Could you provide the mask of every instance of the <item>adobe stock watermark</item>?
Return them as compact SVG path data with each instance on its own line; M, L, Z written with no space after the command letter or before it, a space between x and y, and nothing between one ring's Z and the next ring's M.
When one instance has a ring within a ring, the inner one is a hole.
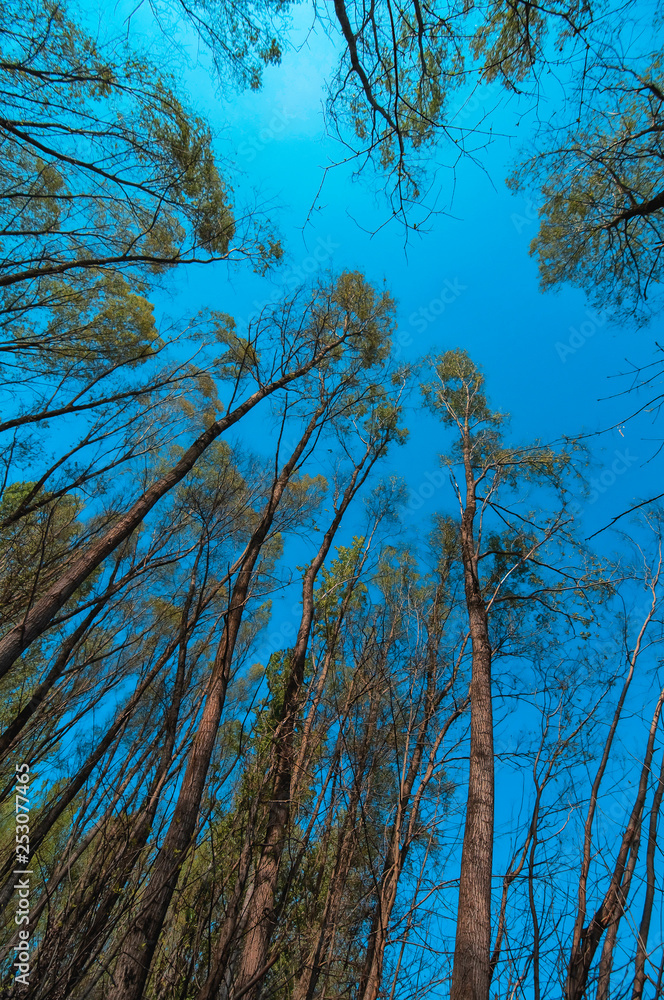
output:
M438 490L442 488L445 483L445 477L442 471L424 472L424 477L417 489L413 490L409 490L409 499L405 509L409 513L414 513L420 510L427 500L431 499Z
M589 318L577 327L569 326L570 335L566 342L556 341L555 349L562 363L566 363L568 356L576 354L585 344L592 337L606 324L608 316L606 311L597 312L593 310L586 310L585 315Z
M13 947L16 959L12 966L17 970L14 975L15 981L23 986L29 986L30 964L29 924L30 920L30 877L33 871L29 869L30 859L30 781L35 779L30 774L30 769L27 763L15 765L16 775L15 808L16 830L15 861L17 868L11 873L17 877L13 887L17 895L16 911L14 921L18 928L19 943Z
M315 247L310 254L304 257L297 263L286 267L278 273L281 283L271 294L262 301L254 300L252 312L246 317L241 317L236 320L236 329L245 333L249 326L261 313L264 309L277 303L284 294L284 287L287 292L291 292L328 263L342 244L334 242L329 235L325 240L321 236L316 239Z
M258 132L256 136L245 142L240 143L238 147L238 154L250 164L258 154L274 141L280 139L291 121L298 117L283 108L274 113L267 124Z
M539 215L537 205L532 199L528 199L525 203L522 212L511 213L510 220L519 235L523 229L531 226L538 221Z
M595 504L603 494L612 487L619 478L623 475L638 461L638 457L631 454L628 448L623 451L615 451L613 461L596 477L591 478L589 482L591 492L585 503L573 502L569 507L569 512L575 517L581 514L585 506L589 506Z
M468 287L460 282L459 278L445 279L442 287L437 296L431 299L427 305L409 315L409 325L415 328L417 333L424 333L430 324L436 321L445 311L446 307L455 302Z

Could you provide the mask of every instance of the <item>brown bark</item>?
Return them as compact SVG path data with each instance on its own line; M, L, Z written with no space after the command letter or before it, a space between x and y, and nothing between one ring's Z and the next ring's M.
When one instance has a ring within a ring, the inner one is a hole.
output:
M384 865L368 945L367 953L360 983L359 1000L377 1000L382 987L384 956L387 943L387 934L401 876L408 853L418 827L422 797L434 773L438 751L450 727L468 705L465 701L455 707L440 727L429 751L426 766L413 795L413 790L422 765L426 741L440 703L452 686L456 671L440 693L436 691L435 653L431 652L428 666L425 710L417 731L416 743L408 769L401 781L396 814L391 833L390 843Z
M281 713L274 739L274 782L268 817L266 838L262 849L247 918L248 928L241 956L233 995L248 995L250 999L257 994L260 983L250 988L260 970L267 962L269 945L275 924L274 906L280 862L291 812L290 792L296 760L293 744L306 657L314 610L313 588L316 577L329 551L337 530L350 503L388 442L387 436L378 444L370 442L361 461L356 465L342 500L319 549L304 575L302 594L303 608L296 644L290 656Z
M610 1000L610 982L613 965L613 959L620 921L625 912L631 881L638 855L638 841L639 833L632 847L623 882L617 894L616 902L615 915L608 927L605 938L599 965L596 1000Z
M314 944L309 950L309 955L293 987L293 1000L312 1000L324 965L324 954L329 945L341 905L344 886L351 866L355 841L355 820L360 791L359 782L353 784L349 802L338 839L335 864L326 895L318 933ZM325 654L309 709L305 718L300 743L292 773L290 796L294 799L306 773L306 761L314 749L312 737L314 722L353 594L368 554L365 548L355 567L326 645ZM320 792L319 801L323 798L339 753L340 742L338 737L331 765ZM339 727L341 732L351 702L354 684L351 684L345 705L339 713ZM325 856L328 846L333 814L330 809L323 839ZM319 895L320 887L325 871L325 865L321 864L315 898ZM301 853L306 849L309 833L307 829Z
M123 780L114 791L114 795L100 820L89 829L74 848L78 832L73 830L63 852L63 859L44 885L44 892L31 910L29 927L32 931L38 924L43 911L51 908L52 898L61 882L70 876L73 868L91 844L103 831L108 823L112 821L119 803L138 774L150 753L148 748L130 770L123 776ZM0 961L3 961L19 941L17 929L0 950ZM42 942L40 950L44 947Z
M359 790L357 794L353 794L345 817L338 844L334 870L327 891L316 942L310 952L309 958L293 990L293 1000L312 1000L324 965L324 956L328 948L341 906L346 880L350 871L356 842L355 822L359 794Z
M413 754L407 772L401 779L397 807L377 895L365 962L359 985L359 1000L377 1000L382 982L382 974L388 927L396 898L398 885L411 841L407 834L411 832L418 816L421 794L416 797L413 808L409 808L414 785L422 763L427 733L440 699L436 696L434 664L430 661L428 669L425 711L419 725Z
M71 561L67 569L53 585L34 603L21 622L9 631L0 642L0 679L8 672L16 660L48 627L56 614L94 570L133 532L161 498L182 480L209 446L223 433L236 423L263 399L307 373L344 340L345 334L329 345L315 352L309 361L259 389L233 410L215 422L199 436L176 463L138 498L129 509L110 526L99 539Z
M362 793L366 791L365 775L367 759L371 746L376 742L376 728L379 700L372 691L364 723L359 757L352 771L353 781L343 823L338 837L334 867L326 895L318 935L307 962L294 989L293 1000L312 1000L321 976L325 971L329 974L330 957L333 951L346 880L351 868L357 841L358 819L357 815ZM344 720L351 701L355 679L354 677L343 714ZM323 993L327 993L326 982L323 986ZM323 877L324 865L320 873Z
M380 115L385 121L392 132L398 135L398 127L388 112L375 98L371 85L360 60L357 47L357 39L351 28L344 0L334 0L334 7L336 16L347 44L350 61L353 70L361 81L362 87L368 102L375 114Z
M72 965L81 957L80 933L89 934L97 902L113 882L116 870L114 862L121 861L123 850L123 838L117 815L109 810L105 816L105 822L95 825L96 836L85 842L94 844L87 869L70 888L63 891L67 901L61 907L53 906L53 898L57 898L56 885L64 880L59 871L54 879L48 879L42 899L31 916L30 925L33 930L37 927L42 902L46 904L46 928L34 958L34 983L25 995L29 998L37 994L40 1000L59 1000L72 994L68 987ZM136 779L140 780L140 774L151 753L149 746L125 776L121 786L126 796L131 794L131 784ZM68 860L66 871L70 883L75 859L80 856L77 848ZM93 963L99 948L85 948L84 960Z
M157 810L166 777L173 760L178 721L185 689L187 640L190 633L189 617L196 590L196 577L203 546L201 542L194 563L190 584L181 615L178 637L179 646L177 667L171 699L166 715L162 731L164 739L159 755L159 761L145 798L144 805L134 820L123 844L116 850L112 859L112 875L107 886L97 877L102 898L88 924L83 909L76 909L76 923L84 932L74 955L70 955L65 977L58 975L57 990L65 989L68 996L82 978L99 948L99 941L117 904L121 899L136 863L147 844ZM94 879L93 870L85 874L87 884ZM43 1000L50 998L54 991L44 995Z
M134 692L112 722L103 738L90 754L85 762L57 799L48 805L31 832L30 842L31 854L36 851L53 826L81 790L96 767L110 748L135 710L145 692L164 666L178 645L178 638L176 637L166 648L148 675L137 686ZM10 873L0 892L0 912L4 909L12 896L14 878L11 872L14 857L10 857L0 871L0 878Z
M488 616L478 577L478 562L474 531L476 508L476 485L473 473L470 435L467 423L464 430L463 449L466 485L466 497L461 523L461 546L464 574L465 594L472 648L470 759L466 816L463 840L455 947L450 1000L488 1000L491 975L491 887L493 847L494 801L494 773L491 671L492 654L489 635Z
M348 608L356 585L367 557L366 549L355 568L354 576L349 582L330 637L328 641L324 659L313 697L302 728L302 735L293 771L291 787L291 799L295 794L298 786L304 775L306 761L311 751L311 734L317 710L322 697L330 666L332 664Z
M95 600L89 613L67 638L63 642L48 673L34 691L30 699L0 735L0 760L4 759L5 755L56 683L65 669L76 646L81 638L85 636L91 624L110 599L136 575L136 569L132 568L120 581L115 581L116 564L106 591Z
M237 936L243 932L246 913L250 896L253 891L253 881L250 875L251 865L256 842L256 820L260 805L260 792L254 794L248 808L248 816L242 848L238 862L236 879L213 952L208 976L195 1000L215 1000L223 982L228 973L228 967L233 950L236 946ZM322 802L329 778L323 782L319 798ZM303 840L308 843L308 834Z
M587 885L592 855L592 829L600 788L608 763L612 746L626 700L634 675L646 632L657 608L657 597L656 590L661 569L661 556L659 564L649 586L652 596L651 607L642 624L633 650L629 658L629 666L605 742L599 766L592 785L588 810L584 826L584 840L581 870L579 879L577 912L573 929L565 992L566 1000L578 995L579 983L587 978L589 966L584 970L585 963L582 955L587 946L586 941L588 930L583 928L587 912ZM593 950L597 948L598 938Z
M235 645L248 596L254 568L287 485L326 407L326 401L318 407L299 443L273 485L271 494L260 521L250 541L232 593L223 636L217 650L201 719L194 739L174 813L145 891L143 904L124 941L108 995L109 1000L140 1000L150 971L151 963L186 853L191 845L201 800L223 709Z
M647 957L647 946L650 924L655 893L655 855L657 848L657 825L664 789L664 757L663 757L657 785L651 806L648 835L648 842L646 860L646 891L637 942L637 950L635 960L635 971L633 985L632 1000L641 1000L646 978L645 966Z
M616 227L619 223L627 221L633 218L643 217L654 214L660 211L664 208L664 192L661 192L652 198L639 204L635 204L616 215L606 226L607 229Z
M664 688L660 693L651 723L649 736L634 804L615 862L609 885L600 905L586 927L582 928L578 945L572 948L568 967L565 1000L582 1000L586 991L590 969L603 934L612 923L619 919L625 904L627 891L638 852L642 815L651 767L656 732L664 701Z
M212 956L210 972L195 1000L215 1000L220 990L227 967L230 954L242 913L242 905L251 865L253 846L254 826L257 809L257 803L255 799L250 805L247 827L238 865L236 880Z

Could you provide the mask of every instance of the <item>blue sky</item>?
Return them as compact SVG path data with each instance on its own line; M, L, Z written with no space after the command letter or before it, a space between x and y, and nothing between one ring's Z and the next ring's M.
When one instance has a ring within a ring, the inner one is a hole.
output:
M220 94L211 80L206 58L189 37L182 39L192 61L172 54L173 68L196 107L211 123L224 172L234 187L237 206L257 204L282 238L286 254L283 264L261 279L247 267L212 266L182 269L156 301L159 308L177 318L208 307L232 313L240 325L283 290L290 290L296 274L315 276L325 270L358 269L379 286L384 282L398 304L397 348L406 361L461 346L484 370L493 407L511 415L511 440L557 442L565 435L590 434L620 423L619 427L586 439L591 451L588 493L577 498L584 534L591 534L630 505L661 490L660 457L654 458L660 432L655 413L621 423L642 401L639 397L605 398L631 384L617 374L650 362L662 333L660 320L638 332L590 309L581 292L567 287L546 296L539 291L536 265L527 250L537 230L536 207L520 196L513 196L504 184L531 124L528 100L499 108L494 116L493 134L478 141L480 166L470 158L460 159L454 168L439 166L440 209L423 236L412 236L406 249L399 225L381 226L389 212L380 191L382 178L368 173L354 183L350 166L331 169L319 194L324 168L343 155L341 147L324 134L324 83L334 68L336 53L328 39L310 32L305 5L296 18L294 45L279 67L267 69L262 92ZM413 398L406 420L411 435L406 447L394 450L381 471L403 475L411 498L409 525L416 533L440 505L453 510L451 492L438 489L439 456L450 440L441 427ZM275 602L275 614L260 655L266 659L275 631L298 621L297 591ZM497 803L500 829L519 806L521 787L512 770L509 795ZM256 412L238 428L238 438L251 434L250 447L260 453L264 423ZM156 44L147 12L140 10L132 27L152 47ZM478 92L477 101L490 110L503 98L496 86ZM599 551L612 551L619 542L606 532L596 539ZM358 526L351 518L337 542L347 542ZM478 111L474 102L459 118L468 125ZM441 164L457 159L452 149L437 152ZM101 16L94 0L85 6L93 20ZM111 26L121 22L125 8L117 6ZM519 724L528 724L522 709ZM511 717L504 728L515 728Z
M372 237L389 213L380 191L381 177L367 173L354 183L348 166L331 169L317 198L324 168L344 154L338 143L326 137L323 115L324 81L335 65L335 48L321 33L311 33L307 4L296 13L293 48L286 52L282 65L266 70L263 91L222 94L211 80L205 54L184 36L190 65L178 57L176 71L197 107L212 123L216 146L234 188L237 205L258 205L281 236L286 253L283 264L263 279L252 274L249 268L203 267L180 273L164 308L177 316L207 306L232 312L239 324L297 278L329 269L360 268L371 281L386 285L399 304L397 342L405 360L462 346L486 372L488 391L494 407L511 414L512 438L522 444L535 438L547 441L611 427L640 405L640 397L605 399L631 382L616 375L653 359L654 343L662 333L660 321L641 332L614 324L609 316L591 310L582 293L566 286L556 294L539 292L536 264L527 249L537 230L536 207L523 196L510 194L504 182L532 125L528 99L498 108L492 116L493 134L476 140L481 167L466 157L437 171L443 213L431 218L427 234L412 236L406 249L399 224L388 224ZM649 414L587 441L592 452L590 495L580 499L588 534L634 502L659 492L658 458L646 465L657 449L658 428ZM398 468L415 494L438 467L437 454L443 448L437 423L414 408L406 420L412 435L406 448L394 453ZM472 123L479 106L491 111L503 100L499 87L483 87L459 115L460 124ZM456 160L452 148L436 151L441 164ZM146 36L152 30L146 16L132 25ZM423 514L436 508L436 497L424 501Z
M537 208L524 197L511 195L505 183L532 122L527 101L499 108L494 117L494 138L477 153L482 166L462 158L454 171L442 165L438 175L443 212L432 219L427 234L412 238L406 251L398 224L379 229L388 212L380 191L381 178L367 173L355 183L349 166L329 171L321 194L317 197L323 170L343 154L338 144L326 137L323 117L324 81L334 67L335 51L328 39L310 33L304 12L296 33L297 47L286 54L281 66L266 71L263 91L220 98L204 66L182 73L199 109L213 122L219 154L229 162L238 204L256 199L282 237L287 255L282 266L262 280L243 269L199 268L180 273L178 291L168 307L209 305L232 313L240 324L282 289L289 289L296 269L327 268L358 268L377 284L384 283L398 302L397 344L407 360L461 346L484 368L492 406L511 415L511 440L557 442L563 435L591 434L618 423L641 404L641 397L607 398L632 382L615 376L652 360L655 341L662 338L660 321L639 332L592 310L581 292L568 286L547 295L539 291L536 263L527 250L537 230ZM661 492L660 457L650 460L657 450L659 431L650 413L601 435L589 437L588 493L578 497L583 536L595 531L630 505ZM403 475L412 499L407 522L416 534L441 505L453 511L452 492L429 487L438 478L438 456L450 442L441 425L418 406L416 397L406 421L411 433L407 446L394 450L383 471ZM281 626L298 623L297 593L275 602L273 620L266 636L267 650L273 648ZM530 778L510 771L510 794L498 802L498 826L508 825ZM468 124L481 106L492 111L503 98L499 88L483 88L460 120ZM621 541L605 531L593 543L601 553L625 551ZM255 449L260 450L261 418L257 415L242 428L253 428ZM351 518L338 540L347 542L358 526ZM452 149L437 151L442 163L456 159ZM631 524L624 518L620 527L631 533Z

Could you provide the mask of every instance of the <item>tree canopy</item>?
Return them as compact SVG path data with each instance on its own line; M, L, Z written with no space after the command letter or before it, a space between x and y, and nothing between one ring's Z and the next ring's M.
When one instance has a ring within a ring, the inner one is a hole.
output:
M501 112L512 101L536 112L508 184L537 203L538 231L532 242L543 289L573 285L618 323L654 318L658 304L662 229L660 20L585 1L442 3L419 0L155 0L116 11L97 32L91 3L0 1L0 304L2 381L0 511L0 806L1 995L8 1000L378 1000L655 999L664 993L659 817L664 793L661 510L640 499L628 533L586 537L588 508L625 473L638 477L627 443L596 476L586 429L543 440L502 411L510 360L520 349L499 324L502 376L484 362L473 326L450 320L431 351L402 333L407 321L390 284L354 258L351 211L343 264L311 254L283 280L278 267L297 234L279 231L279 209L242 193L245 176L218 138L230 95L238 103L280 78L298 30L325 32L335 58L325 85L327 126L360 176L376 188L380 231L391 225L418 239L443 164L481 163L495 126L485 110L467 111L472 94L493 85ZM197 47L218 110L208 118L176 56ZM426 330L467 287L447 280L422 322ZM531 372L535 392L546 396L548 372ZM200 310L190 289L205 279L207 300ZM229 308L236 281L247 321ZM250 303L248 272L267 297Z

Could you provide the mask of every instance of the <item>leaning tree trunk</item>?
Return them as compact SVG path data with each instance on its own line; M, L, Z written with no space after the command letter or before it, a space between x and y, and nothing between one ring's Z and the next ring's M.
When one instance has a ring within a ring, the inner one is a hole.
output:
M79 914L77 923L84 930L67 970L66 977L59 976L58 988L66 987L66 995L70 995L86 974L100 947L114 909L121 903L134 868L148 842L169 768L172 764L178 724L185 687L188 638L193 624L190 620L190 612L196 590L196 576L202 549L201 543L194 563L190 585L180 618L178 659L171 700L162 729L164 740L158 755L158 764L139 813L128 831L125 842L116 852L112 864L112 877L107 878L107 884L100 891L101 899L88 926ZM48 993L41 1000L55 1000L55 993Z
M185 856L193 837L201 800L222 714L236 640L247 600L254 567L269 531L287 485L326 407L325 403L318 407L300 441L273 486L270 497L259 523L251 538L232 593L224 632L218 648L206 696L204 710L193 742L178 799L170 825L144 893L144 903L122 944L122 948L107 1000L140 1000L149 975L151 964Z
M655 871L655 857L657 849L657 822L664 792L664 756L663 756L657 785L651 808L648 835L648 842L646 862L646 891L639 931L637 942L637 951L635 959L635 971L633 985L632 1000L642 1000L646 977L647 945L656 886Z
M608 887L602 900L588 924L582 929L578 943L574 941L569 960L565 996L566 1000L583 1000L586 994L591 967L604 932L621 916L625 907L631 874L639 848L643 811L651 774L656 735L664 703L664 687L660 692L652 719L638 787L633 807L622 838Z
M318 350L309 361L260 388L234 409L210 425L193 443L173 466L161 476L83 552L74 554L59 578L28 610L21 621L0 640L0 678L4 677L16 661L35 640L48 629L57 613L98 566L131 535L160 500L182 481L210 445L264 399L309 372L343 341L345 335Z

